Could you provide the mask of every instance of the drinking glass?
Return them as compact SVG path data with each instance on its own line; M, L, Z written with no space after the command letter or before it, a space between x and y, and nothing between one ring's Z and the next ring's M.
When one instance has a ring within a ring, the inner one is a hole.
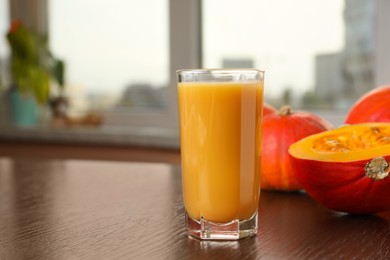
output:
M186 226L189 235L202 240L235 240L257 234L258 222L257 218L260 193L261 136L262 118L264 72L256 69L200 69L196 70L177 70L178 93L180 126L181 158L183 199L186 213Z

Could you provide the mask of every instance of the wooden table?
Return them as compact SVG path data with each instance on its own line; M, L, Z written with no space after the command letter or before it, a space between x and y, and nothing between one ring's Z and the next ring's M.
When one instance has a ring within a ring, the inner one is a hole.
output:
M159 163L148 163L55 159L7 158L3 156L0 160L0 259L254 259L258 258L269 259L390 259L390 211L378 215L366 216L354 216L342 214L326 209L303 193L288 193L262 192L260 207L258 236L236 242L202 242L186 237L184 226L184 211L182 202L180 169L178 165Z

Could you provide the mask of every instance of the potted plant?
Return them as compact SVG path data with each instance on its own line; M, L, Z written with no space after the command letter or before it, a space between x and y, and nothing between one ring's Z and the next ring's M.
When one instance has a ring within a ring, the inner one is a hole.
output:
M13 21L7 34L7 38L11 51L11 63L10 70L13 82L9 91L11 102L11 108L14 122L18 125L34 125L37 121L38 110L37 105L46 105L48 101L51 81L52 78L56 80L62 89L64 82L64 63L60 60L54 58L49 49L45 40L39 37L30 31L19 21Z

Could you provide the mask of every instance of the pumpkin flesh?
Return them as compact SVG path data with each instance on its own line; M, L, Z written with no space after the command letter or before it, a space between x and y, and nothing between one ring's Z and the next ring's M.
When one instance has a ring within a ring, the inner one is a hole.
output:
M347 162L364 159L371 159L374 157L390 154L390 123L370 123L350 126L346 126L330 131L324 133L311 136L294 144L289 149L290 154L297 158L304 159L312 159L320 161L337 162Z

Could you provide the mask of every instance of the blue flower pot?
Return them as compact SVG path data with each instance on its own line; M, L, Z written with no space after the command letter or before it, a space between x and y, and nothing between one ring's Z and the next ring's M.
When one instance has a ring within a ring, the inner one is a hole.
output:
M38 107L35 99L31 95L27 95L20 94L15 88L9 92L11 104L12 119L14 124L20 126L32 126L37 124L38 120Z

